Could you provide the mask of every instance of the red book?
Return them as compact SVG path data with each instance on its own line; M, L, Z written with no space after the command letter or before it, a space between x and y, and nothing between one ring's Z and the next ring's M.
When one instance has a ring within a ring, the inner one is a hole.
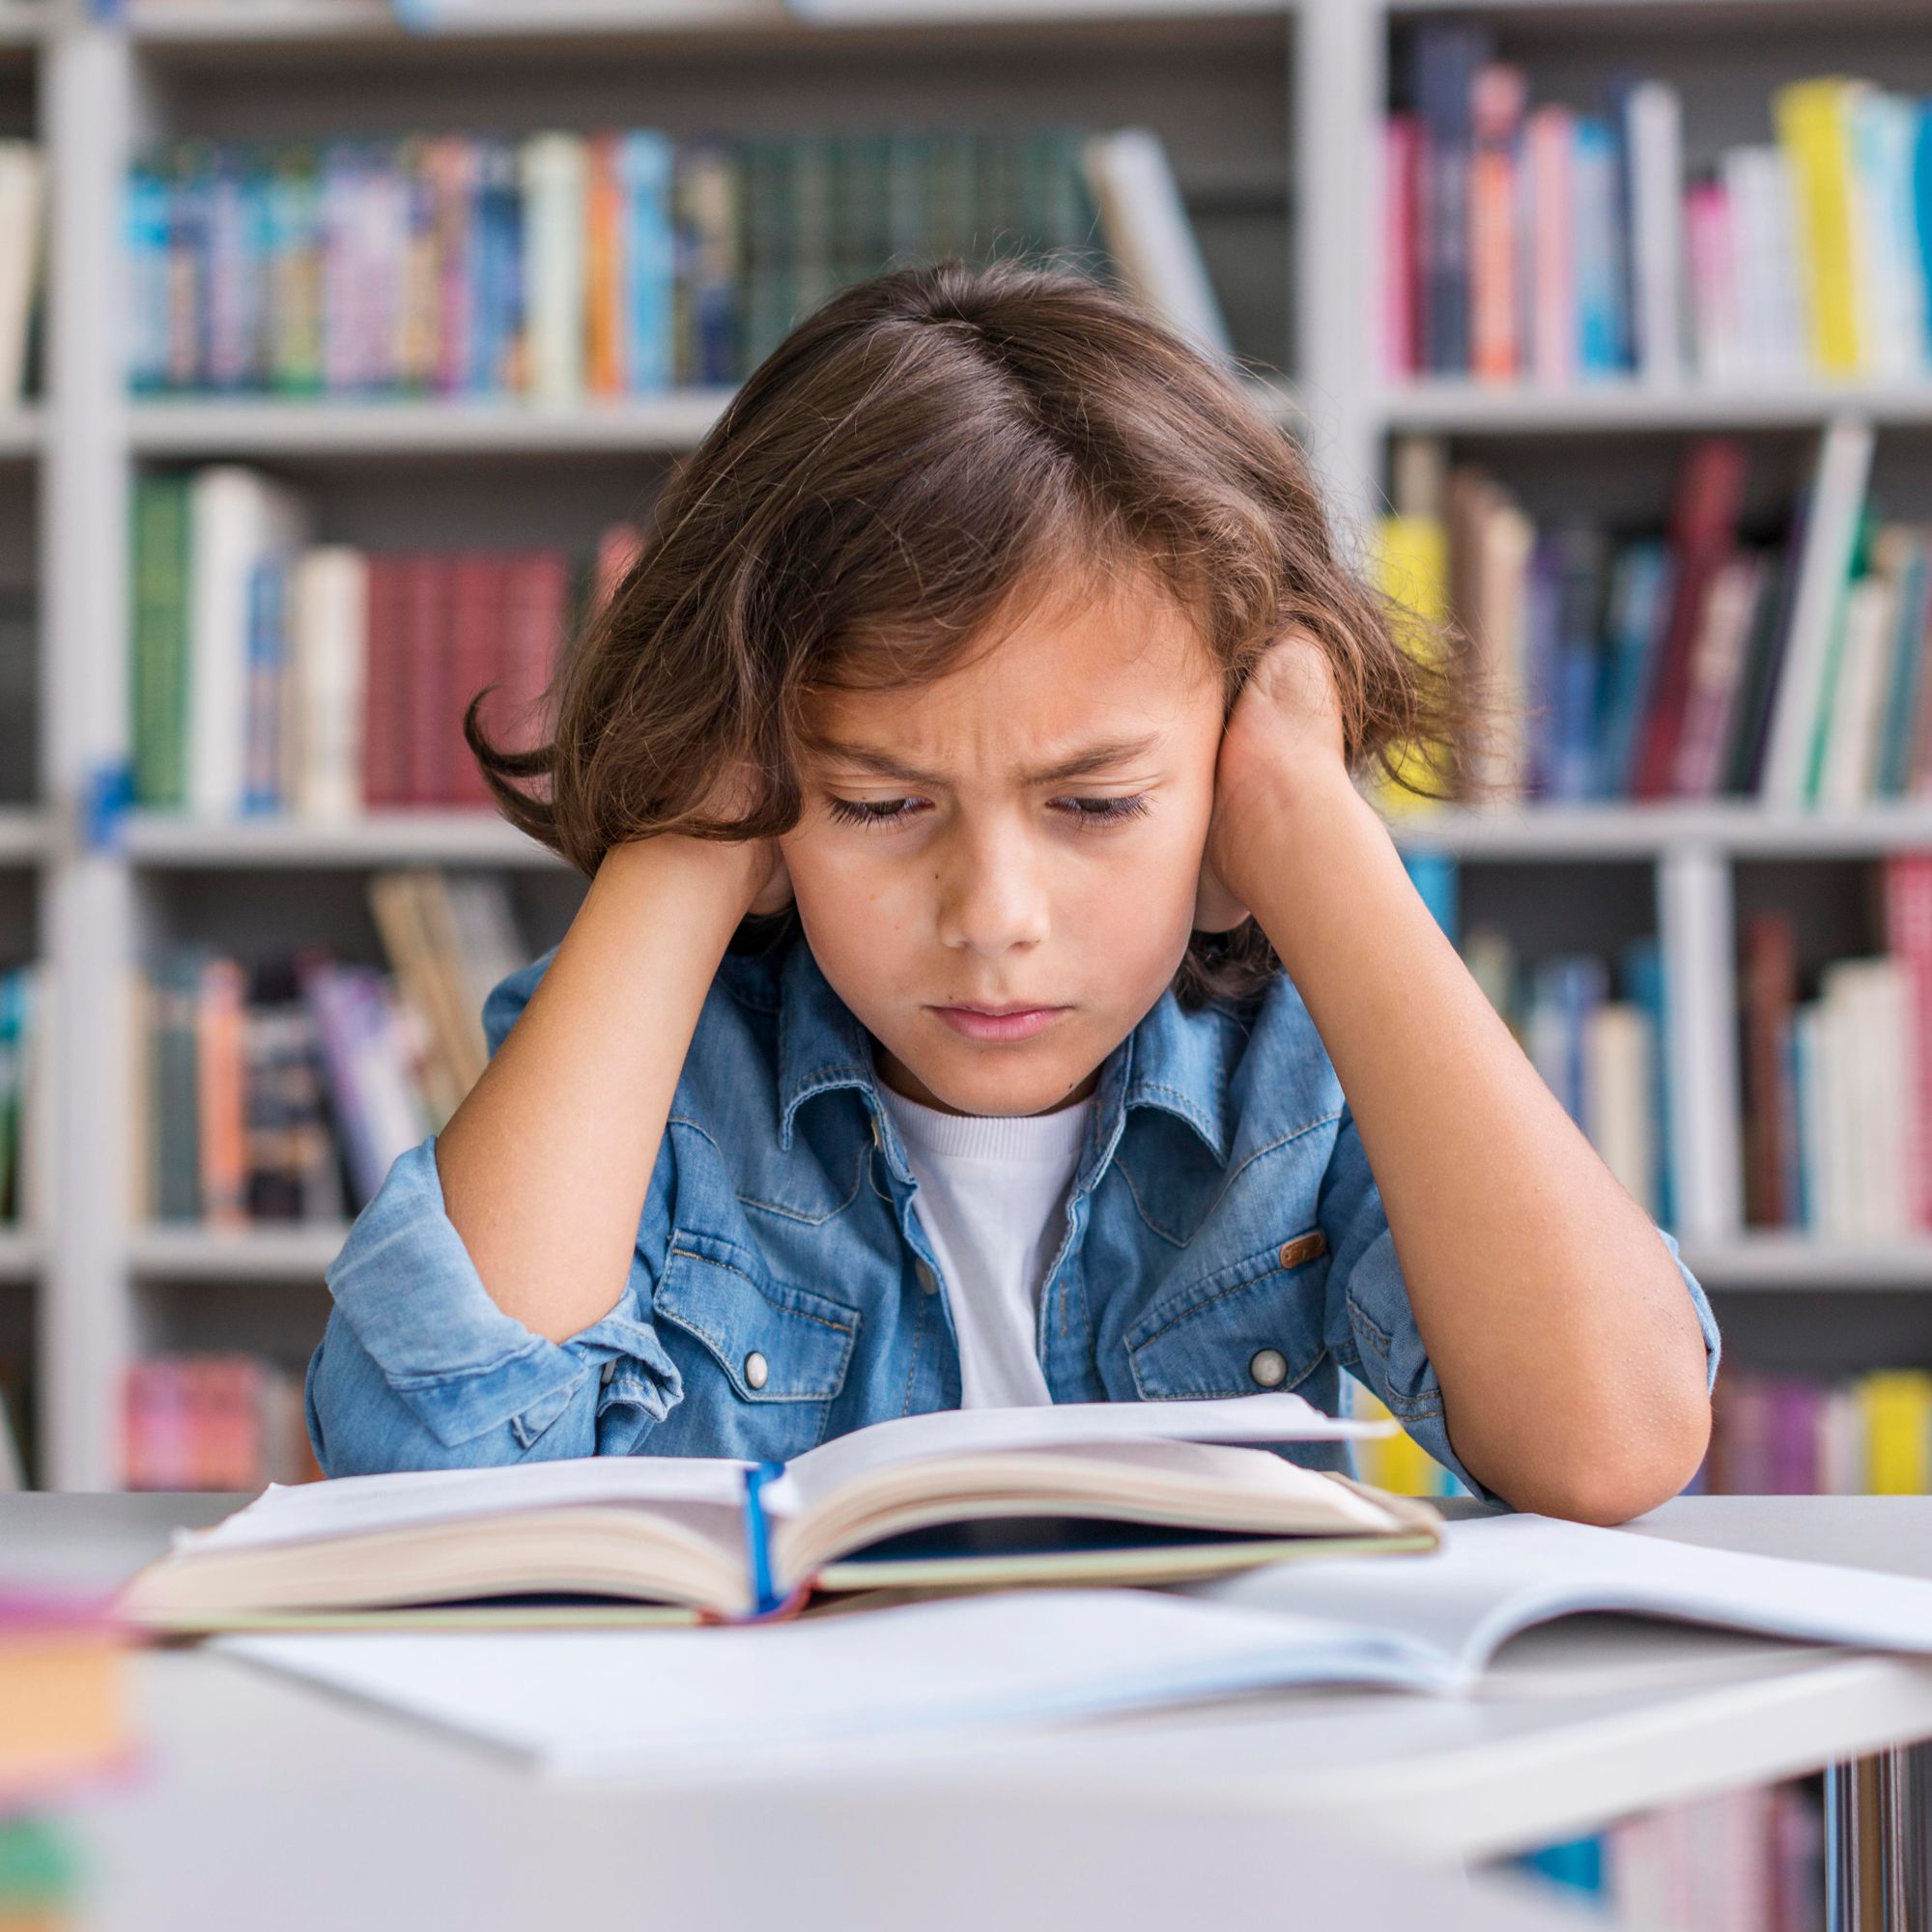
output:
M1910 980L1915 1075L1912 1085L1913 1104L1907 1115L1907 1161L1914 1226L1932 1227L1932 853L1903 853L1891 855L1885 863L1885 920L1888 949L1903 961Z
M403 652L405 614L406 558L377 554L369 558L363 731L363 802L371 808L392 807L403 800L408 762L409 724Z
M449 665L451 565L447 558L425 552L409 557L405 569L403 641L404 673L409 722L401 803L419 806L447 803L453 762L447 746L447 716L452 687Z
M1788 1226L1796 1219L1796 1204L1786 1197L1796 1123L1789 1116L1783 1060L1791 1030L1797 994L1796 935L1790 917L1780 913L1764 913L1747 917L1742 928L1742 998L1745 1042L1745 1118L1744 1122L1746 1218L1751 1226Z
M1686 453L1677 487L1670 530L1675 582L1649 713L1643 722L1634 793L1643 799L1672 795L1677 753L1690 691L1692 657L1711 582L1734 550L1747 463L1745 445L1732 439L1703 438L1692 442Z
M1480 380L1512 382L1522 368L1518 325L1518 163L1527 88L1521 70L1495 62L1477 71L1471 92L1471 123L1475 146L1470 168L1470 321L1473 372Z
M498 673L500 688L491 707L498 724L497 742L508 750L528 751L548 741L550 722L541 705L556 665L570 617L571 575L568 561L560 551L526 553L510 560L506 573L505 611Z
M496 677L502 655L501 636L505 621L505 581L510 570L506 560L489 552L469 552L457 556L451 567L449 661L451 672L447 720L440 726L446 745L447 768L446 800L454 804L489 806L492 802L482 772L463 736L463 717L469 703Z

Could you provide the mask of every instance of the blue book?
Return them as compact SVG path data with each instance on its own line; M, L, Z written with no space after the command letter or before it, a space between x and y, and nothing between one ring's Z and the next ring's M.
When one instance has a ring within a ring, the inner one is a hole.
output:
M1611 574L1599 711L1600 734L1595 783L1599 797L1623 798L1632 792L1641 724L1647 714L1665 625L1674 588L1674 568L1666 546L1659 540L1645 540L1630 546L1619 555Z
M242 810L244 814L274 813L286 806L285 775L281 769L282 718L286 662L286 558L272 555L257 562L250 573L247 645L245 668L245 732Z
M1411 882L1438 925L1453 944L1459 943L1459 868L1454 855L1422 847L1405 850L1403 861Z
M1914 733L1922 693L1928 611L1928 583L1932 582L1932 570L1928 570L1927 540L1922 532L1913 535L1909 559L1900 577L1890 669L1873 793L1880 798L1904 796L1910 781Z
M623 208L622 290L627 384L634 393L653 393L668 388L674 381L676 240L672 217L673 144L664 133L643 129L625 131L615 146L615 168Z
M1563 531L1556 543L1558 583L1550 668L1552 728L1546 790L1555 798L1573 802L1590 797L1594 789L1605 544L1602 533L1585 527Z
M473 219L471 366L469 385L472 393L494 395L507 390L510 353L521 332L524 310L524 226L517 146L506 137L485 136L479 142L476 198Z
M1614 124L1605 117L1578 115L1574 124L1573 165L1573 242L1579 376L1588 379L1626 371L1627 311L1622 245L1617 219L1620 144Z
M1928 290L1932 290L1932 101L1920 102L1913 156L1913 189L1916 224L1922 274ZM1932 355L1932 302L1927 303L1928 355Z
M139 155L128 169L124 191L124 242L128 265L128 315L127 344L127 381L134 393L156 393L168 385L168 370L170 185L164 167L156 155Z

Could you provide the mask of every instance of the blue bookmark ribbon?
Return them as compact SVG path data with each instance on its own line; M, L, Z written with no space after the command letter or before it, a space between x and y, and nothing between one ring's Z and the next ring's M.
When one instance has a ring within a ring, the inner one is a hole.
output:
M784 1599L773 1589L769 1520L761 1500L765 1486L784 1473L783 1463L767 1462L748 1467L745 1472L745 1517L748 1561L756 1616L767 1616L781 1607Z

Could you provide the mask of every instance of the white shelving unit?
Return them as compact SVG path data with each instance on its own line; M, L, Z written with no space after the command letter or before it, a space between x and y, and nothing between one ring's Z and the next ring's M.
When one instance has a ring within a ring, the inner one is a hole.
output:
M1586 463L1629 435L1810 430L1846 407L1907 435L1932 426L1932 385L1723 391L1606 384L1567 392L1384 380L1374 360L1378 140L1394 38L1435 0L813 0L808 13L766 0L489 0L445 33L404 32L384 0L128 0L126 21L101 24L76 0L47 6L0 8L0 63L26 63L55 186L45 398L0 415L0 479L22 466L36 494L41 603L42 805L0 810L0 870L32 874L38 943L59 985L48 1147L54 1204L47 1229L0 1233L0 1293L37 1293L42 1476L61 1487L112 1486L121 1369L187 1304L287 1319L291 1359L312 1343L318 1287L340 1229L207 1232L132 1223L126 1127L134 1096L127 971L154 946L195 931L240 946L266 933L371 947L359 895L369 870L400 863L501 867L553 922L568 914L573 875L505 824L454 812L388 812L331 826L125 816L102 847L84 838L91 780L125 756L128 495L141 466L244 459L313 489L324 534L357 542L490 541L524 525L585 541L599 517L625 513L718 416L722 393L681 394L555 412L508 402L446 406L127 398L118 339L122 167L133 143L170 131L239 137L338 127L662 124L802 128L856 119L1151 121L1167 137L1242 348L1267 368L1266 400L1305 440L1350 517L1377 501L1389 437L1413 430L1542 452L1574 436ZM1468 896L1540 902L1553 882L1606 879L1653 913L1668 975L1684 1250L1713 1287L1825 1323L1861 1296L1932 1314L1932 1244L1841 1250L1741 1228L1732 913L1741 879L1769 867L1852 867L1932 839L1932 803L1829 816L1761 813L1744 805L1443 813L1404 825L1402 838L1459 855ZM1793 32L1792 71L1812 71L1805 0L1461 0L1454 11L1492 17L1570 77L1592 62L1642 65L1654 34L1695 53L1751 27L1747 94ZM1859 32L1890 49L1915 11L1892 0L1846 0L1832 10L1850 37L1834 63L1860 67Z

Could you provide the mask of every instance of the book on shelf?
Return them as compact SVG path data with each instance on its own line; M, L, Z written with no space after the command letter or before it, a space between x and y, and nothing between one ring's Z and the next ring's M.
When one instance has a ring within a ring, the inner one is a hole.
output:
M185 1540L134 1580L122 1605L139 1620L208 1627L263 1617L414 1610L494 1602L497 1622L572 1622L542 1599L606 1597L669 1621L754 1617L799 1607L808 1596L888 1590L985 1590L1039 1583L1171 1583L1281 1560L1433 1549L1440 1525L1433 1509L1249 1445L1346 1440L1377 1426L1329 1417L1293 1395L1173 1405L1067 1404L1039 1408L929 1412L855 1430L781 1465L698 1458L598 1458L495 1469L340 1478L308 1495L273 1491L216 1529Z
M1851 377L1912 381L1932 370L1932 103L1842 75L1791 81L1767 101L1764 134L1687 168L1683 98L1664 80L1620 76L1594 101L1535 103L1523 71L1496 57L1494 34L1481 25L1425 21L1408 33L1401 105L1387 117L1383 140L1383 361L1390 374L1554 385L1622 375L1668 384L1690 373L1715 384Z
M1590 1895L1620 1922L1677 1927L1732 1925L1766 1932L1826 1932L1825 1831L1821 1781L1816 1776L1747 1787L1667 1804L1617 1820L1597 1833L1541 1848L1515 1860L1518 1867L1574 1892Z
M1896 853L1880 864L1886 952L1829 961L1801 980L1800 927L1791 913L1764 908L1745 915L1739 935L1746 1218L1753 1226L1801 1228L1832 1241L1900 1239L1932 1231L1932 853Z
M183 139L138 155L127 176L124 239L130 265L129 386L137 394L205 393L300 396L521 396L545 405L738 384L798 319L838 289L897 262L1017 252L1094 273L1112 269L1130 291L1213 345L1227 336L1162 146L1151 131L1027 130L864 130L676 141L653 129L420 134L260 143Z
M493 800L461 731L467 704L487 688L480 723L498 744L525 751L540 740L543 702L565 640L589 598L607 596L639 544L635 526L617 523L600 538L595 562L581 565L558 550L369 553L348 545L306 543L307 518L289 492L247 468L221 465L187 475L146 474L134 484L129 684L131 791L139 807L215 819L280 814L338 823L372 809L490 809Z
M1438 518L1397 508L1381 525L1382 580L1407 627L1434 629L1429 613L1446 608L1474 687L1508 719L1522 719L1520 736L1487 733L1466 748L1425 748L1418 754L1451 775L1450 790L1470 801L1750 798L1795 808L1853 808L1870 801L1932 795L1932 527L1887 519L1868 493L1873 439L1869 424L1845 418L1823 432L1811 476L1783 531L1749 526L1746 512L1747 450L1733 438L1695 437L1684 448L1666 529L1654 534L1568 520L1542 530L1499 480L1473 465L1450 469ZM1432 807L1428 799L1391 794L1382 801L1391 813L1419 821ZM1413 563L1439 545L1447 555L1433 581Z
M1726 1363L1715 1387L1712 1442L1690 1492L1744 1494L1932 1494L1932 1375L1920 1369L1887 1368L1834 1378L1735 1368Z
M131 1491L254 1492L269 1483L294 1485L321 1478L307 1438L300 1376L256 1356L235 1352L155 1354L135 1360L125 1370L122 1408L123 1484Z
M37 1122L46 1083L47 1022L52 984L43 965L34 962L0 971L0 1226L43 1223L45 1207Z
M410 870L373 875L368 896L392 972L332 960L314 949L244 963L205 947L179 948L133 976L140 1046L134 1125L137 1218L232 1228L263 1224L334 1225L377 1193L394 1159L443 1125L481 1070L487 1057L478 1016L488 990L526 957L504 884L499 877Z

